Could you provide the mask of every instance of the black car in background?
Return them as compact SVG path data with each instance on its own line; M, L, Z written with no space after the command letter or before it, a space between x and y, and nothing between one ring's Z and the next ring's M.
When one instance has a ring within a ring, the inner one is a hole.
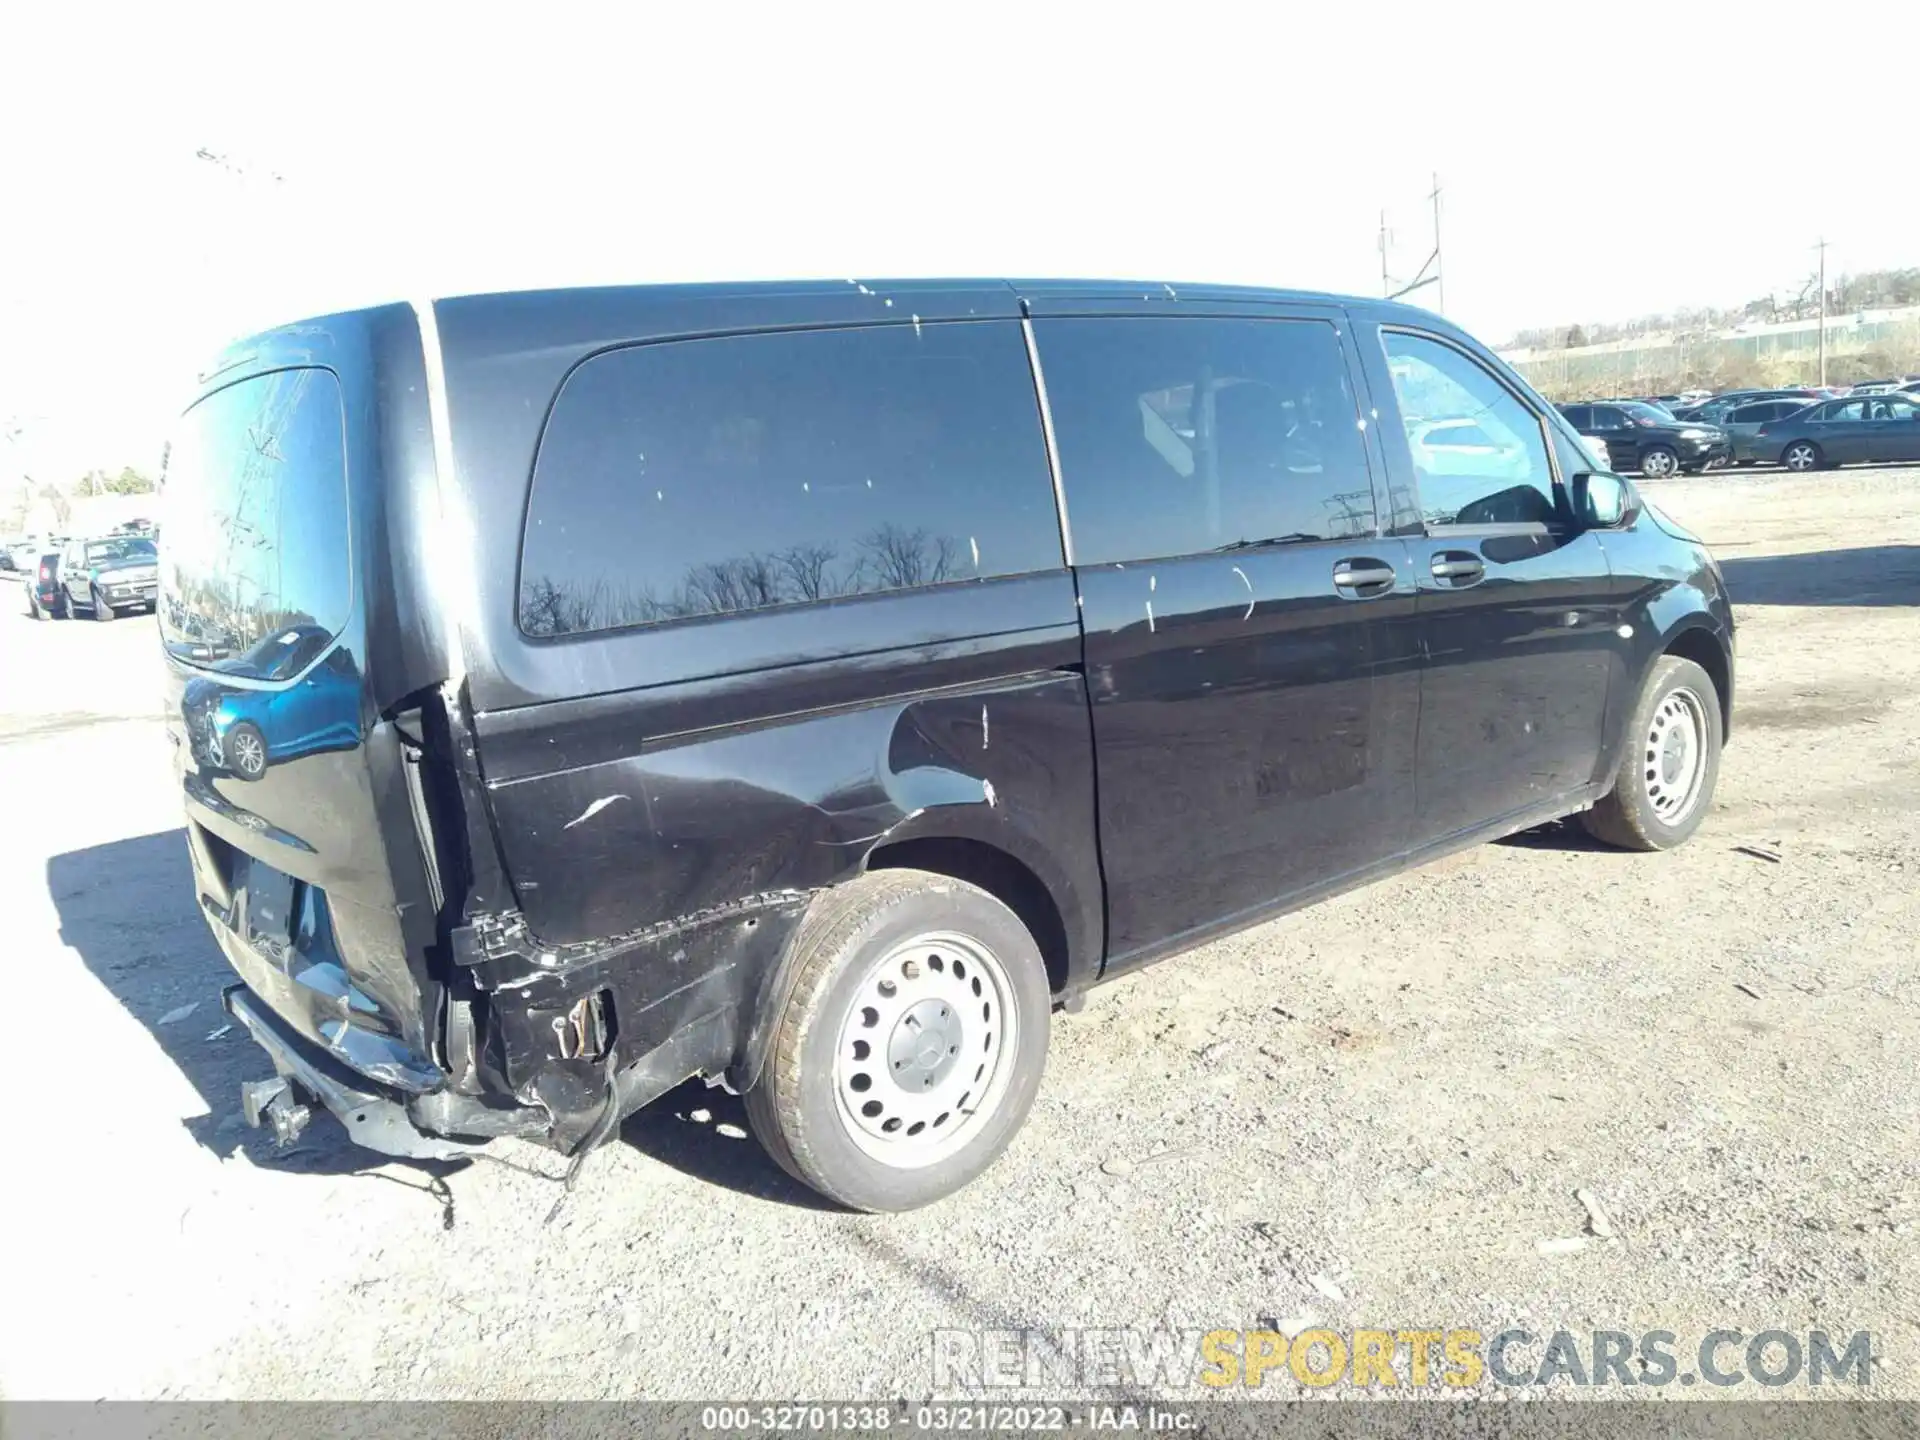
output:
M1837 467L1841 464L1920 460L1920 398L1896 392L1853 397L1813 405L1789 417L1761 425L1749 445L1755 460L1781 463L1789 470L1800 472Z
M1725 433L1716 426L1680 421L1658 407L1637 401L1568 404L1557 407L1579 433L1605 441L1615 471L1635 470L1650 478L1664 478L1681 471L1693 473L1730 458L1731 450Z

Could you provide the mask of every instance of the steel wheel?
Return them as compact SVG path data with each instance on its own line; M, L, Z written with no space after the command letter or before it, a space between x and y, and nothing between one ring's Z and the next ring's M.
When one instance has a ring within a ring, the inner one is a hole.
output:
M1783 464L1791 471L1804 472L1813 470L1818 465L1819 456L1816 447L1810 443L1802 441L1788 447L1783 457Z
M1012 984L999 958L979 940L949 932L919 935L888 952L862 979L840 1033L832 1076L842 1124L856 1148L872 1159L897 1168L915 1169L934 1164L966 1145L1002 1100L1013 1072L1019 1032Z
M1642 457L1640 467L1642 474L1649 478L1666 478L1674 474L1678 467L1677 457L1671 451L1656 447L1645 452Z
M1657 817L1666 825L1674 825L1686 816L1698 799L1706 749L1706 726L1704 702L1691 688L1679 687L1667 694L1656 707L1644 746L1644 768L1648 801Z

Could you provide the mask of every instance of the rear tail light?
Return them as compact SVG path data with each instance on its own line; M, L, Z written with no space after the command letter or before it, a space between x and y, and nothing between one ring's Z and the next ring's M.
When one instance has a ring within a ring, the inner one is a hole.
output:
M50 581L51 577L51 567L42 563L39 569L39 579L42 581Z

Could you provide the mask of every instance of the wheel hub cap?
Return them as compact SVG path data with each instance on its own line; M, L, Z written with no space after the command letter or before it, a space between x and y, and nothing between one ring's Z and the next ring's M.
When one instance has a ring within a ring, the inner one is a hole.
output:
M976 938L950 933L920 935L892 949L866 972L854 994L837 1041L833 1078L842 1125L851 1141L869 1157L903 1169L932 1165L965 1145L997 1107L1011 1081L1018 1029L1010 978L999 959Z
M896 1024L888 1048L893 1083L906 1092L930 1089L946 1078L957 1062L964 1039L964 1027L958 1014L946 1002L931 998L915 1004Z
M1690 812L1698 797L1704 772L1706 726L1704 701L1690 689L1679 688L1664 696L1656 708L1644 746L1644 773L1648 798L1656 815L1666 824L1676 824Z

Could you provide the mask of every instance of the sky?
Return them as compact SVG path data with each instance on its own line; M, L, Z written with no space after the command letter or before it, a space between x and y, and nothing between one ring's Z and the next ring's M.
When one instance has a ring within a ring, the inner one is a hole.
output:
M0 416L0 486L131 464L150 469L199 368L226 340L291 319L400 298L546 285L817 277L1067 275L1248 283L1380 294L1380 212L1391 226L1390 271L1411 278L1433 244L1427 194L1440 175L1445 291L1417 296L1494 344L1523 326L1592 322L1800 289L1826 236L1830 274L1920 262L1920 190L1911 153L1912 27L1847 26L1844 45L1814 12L1762 24L1735 4L1288 4L640 5L488 6L371 4L109 7L69 0L10 13L0 51Z

